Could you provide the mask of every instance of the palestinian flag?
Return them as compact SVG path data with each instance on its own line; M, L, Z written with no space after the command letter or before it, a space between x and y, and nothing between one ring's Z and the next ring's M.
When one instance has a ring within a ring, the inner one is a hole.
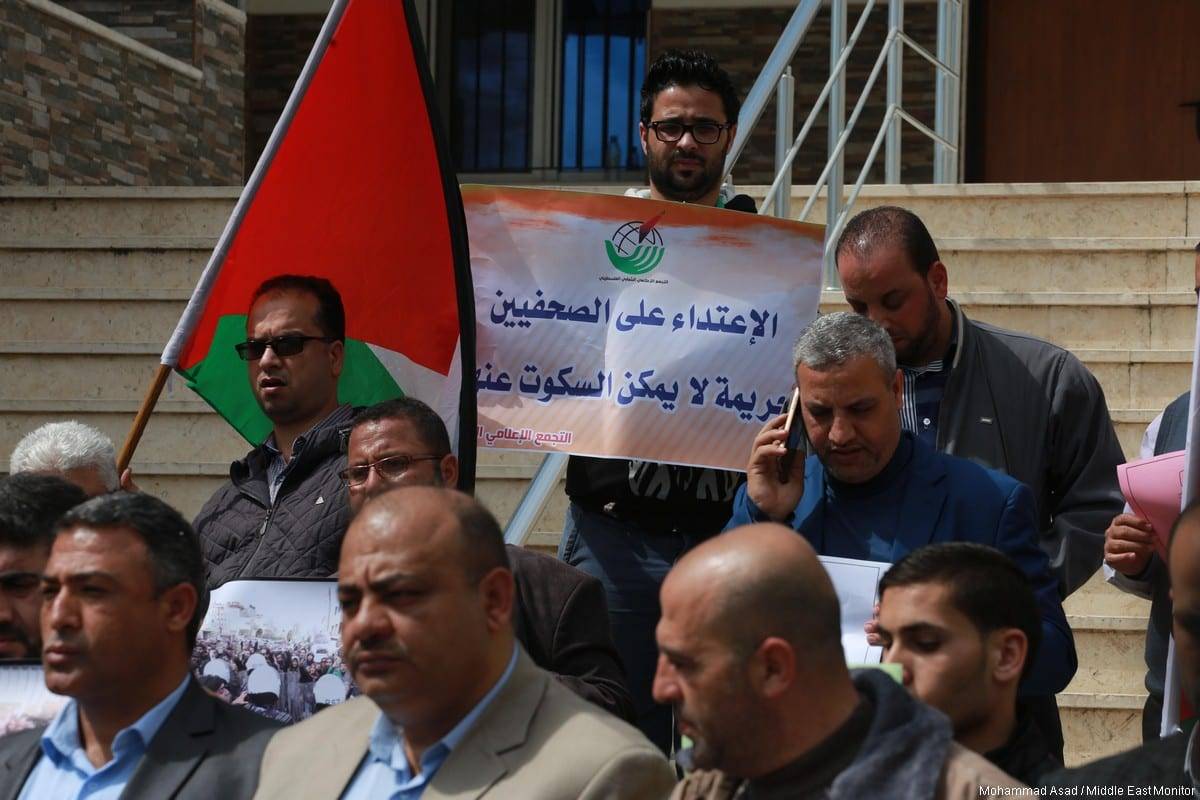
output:
M326 277L340 292L346 309L347 339L339 401L361 406L406 394L428 402L446 421L462 464L461 489L470 490L474 477L475 401L473 382L462 378L474 375L474 310L461 199L434 108L431 82L411 0L336 0L282 115L163 354L162 363L177 370L202 397L252 444L262 443L272 429L250 390L246 365L235 353L234 344L244 340L250 295L265 278L287 273Z

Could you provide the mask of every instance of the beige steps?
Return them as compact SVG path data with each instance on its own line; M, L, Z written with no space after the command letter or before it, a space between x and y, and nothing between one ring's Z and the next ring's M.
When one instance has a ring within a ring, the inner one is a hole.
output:
M1058 237L1151 237L1200 236L1200 218L1191 202L1200 192L1200 182L1144 182L1140 183L984 184L933 185L865 185L855 204L856 210L882 205L900 205L921 216L935 237L980 237L1026 239L1048 239ZM791 210L798 214L811 192L811 186L794 186ZM819 198L807 220L824 223L825 217L824 197ZM737 188L761 202L767 186L741 186Z
M221 233L241 192L240 187L7 187L0 190L0 239L5 241L142 236L169 237L215 237Z

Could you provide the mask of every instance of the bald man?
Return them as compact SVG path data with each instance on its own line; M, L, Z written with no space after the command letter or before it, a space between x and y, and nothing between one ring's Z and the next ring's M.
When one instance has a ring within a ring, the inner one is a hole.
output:
M1178 732L1160 739L1151 739L1139 747L1083 766L1054 773L1043 780L1044 793L1054 790L1059 795L1089 792L1088 786L1121 786L1127 795L1152 796L1193 796L1193 792L1200 794L1200 756L1197 752L1197 726L1193 725L1190 732ZM1193 501L1182 513L1172 528L1166 560L1172 601L1172 630L1183 692L1193 708L1200 708L1200 502Z
M680 561L666 577L661 594L663 614L656 631L660 653L654 687L655 700L673 706L680 731L695 743L688 756L695 768L671 796L680 800L730 800L735 797L821 798L976 798L992 787L1023 786L977 755L954 743L947 718L917 701L881 670L848 672L841 645L840 606L830 580L808 542L783 525L766 523L740 527L700 545Z
M343 650L355 681L365 696L325 710L273 739L266 754L257 798L296 798L461 797L520 800L594 798L659 798L670 792L675 776L660 752L633 727L578 697L533 663L515 639L512 626L514 586L499 525L477 501L455 491L430 487L402 487L368 500L352 523L342 545L338 583Z

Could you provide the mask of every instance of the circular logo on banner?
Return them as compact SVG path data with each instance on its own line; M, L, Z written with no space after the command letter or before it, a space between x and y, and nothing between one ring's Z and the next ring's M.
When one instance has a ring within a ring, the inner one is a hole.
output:
M620 226L605 243L608 257L612 266L622 273L633 275L642 275L648 273L657 267L665 254L665 247L662 235L654 228L665 212L661 212L647 221L629 221Z

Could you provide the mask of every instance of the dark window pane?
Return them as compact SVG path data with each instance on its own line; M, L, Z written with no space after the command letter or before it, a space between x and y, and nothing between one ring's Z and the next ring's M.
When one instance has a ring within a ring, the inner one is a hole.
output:
M535 0L454 0L452 56L453 111L451 122L451 140L457 167L465 171L524 171L529 169L530 130L532 106L532 41Z
M561 128L561 169L638 169L643 164L637 137L639 94L644 71L645 27L649 0L563 0L563 98Z

